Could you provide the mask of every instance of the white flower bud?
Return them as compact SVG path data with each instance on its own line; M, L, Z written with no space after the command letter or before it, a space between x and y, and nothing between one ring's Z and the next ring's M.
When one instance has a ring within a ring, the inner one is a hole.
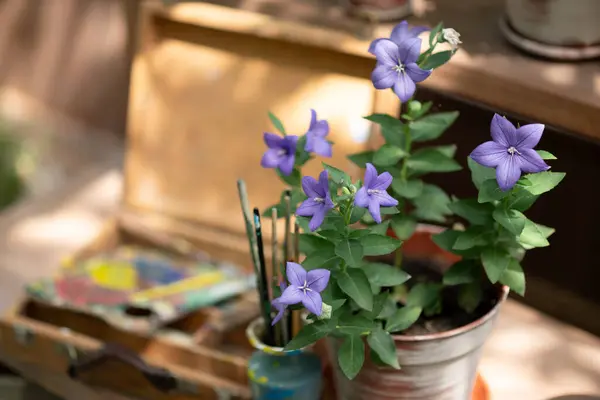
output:
M356 193L357 190L355 186L351 184L350 186L350 190L352 194Z
M442 30L442 34L444 41L450 44L453 50L455 50L458 46L458 45L462 43L460 40L460 33L459 33L455 30L451 28L446 28Z
M331 306L323 302L322 305L322 310L321 315L317 317L320 320L327 320L331 318L332 308Z

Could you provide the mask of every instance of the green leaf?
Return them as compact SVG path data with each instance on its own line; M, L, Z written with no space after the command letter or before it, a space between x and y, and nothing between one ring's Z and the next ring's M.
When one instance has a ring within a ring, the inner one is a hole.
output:
M472 224L477 225L484 225L488 224L492 221L491 214L493 211L493 206L488 203L480 203L475 199L462 199L460 200L456 200L448 205L449 209L455 214L463 218Z
M416 142L433 140L441 136L455 121L459 117L459 112L455 111L453 112L447 112L431 114L417 121L412 122L409 124L412 140ZM453 155L448 155L447 150L442 152L449 157L453 157Z
M317 234L323 237L327 240L331 242L335 242L343 238L344 237L343 232L339 232L341 231L326 229L328 230L320 230L316 233L319 233Z
M337 331L347 335L366 335L370 333L375 327L374 321L360 315L353 315L350 313L344 313L340 318L337 323L336 329Z
M409 115L413 118L411 119L416 120L420 118L428 112L431 108L433 104L430 100L428 102L421 104L421 106L418 110L409 108ZM410 102L417 102L419 101L413 100Z
M347 228L349 229L348 238L351 239L358 239L371 233L371 229L357 229Z
M442 152L434 148L425 148L417 151L410 156L406 161L407 166L412 170L420 173L439 172L450 172L462 170L462 167L454 159L447 156Z
M484 228L480 226L472 226L467 229L459 233L454 244L452 248L454 250L467 250L478 246L482 246L487 245L488 241L485 236L486 232Z
M396 146L404 149L405 138L404 133L405 125L398 119L392 116L385 114L373 114L364 118L379 125L380 125L382 134L387 144Z
M398 309L388 320L385 329L389 332L399 332L404 330L408 328L414 324L419 318L422 312L422 307L408 306Z
M441 292L442 286L437 283L419 283L412 287L408 295L406 302L406 306L420 307L424 309L429 307L435 303L439 299Z
M481 255L481 260L490 282L496 283L508 267L510 263L513 259L507 251L498 247L492 247L484 250Z
M511 191L507 199L504 201L507 208L511 208L523 212L530 208L535 202L539 196L537 195L533 195L524 188L519 186L515 186Z
M389 166L397 164L399 160L405 157L408 153L403 149L399 147L393 145L387 144L383 144L375 153L373 159L374 164L380 166Z
M324 249L332 248L335 246L330 242L323 238L311 233L303 233L299 235L299 247L300 251L304 254L309 254L316 251Z
M391 223L392 228L398 239L403 240L407 240L412 236L416 229L417 225L417 221L412 217L405 214L401 214L393 217Z
M365 168L366 167L366 163L371 163L373 162L373 158L374 152L372 151L366 151L364 152L356 153L348 156L347 158L353 163L359 167L361 168Z
M472 180L477 189L481 189L481 185L486 181L491 179L495 179L496 175L494 168L485 167L475 162L472 158L468 157L467 159L469 168L471 171Z
M300 227L303 232L308 233L310 232L309 223L310 219L306 217L296 216L296 222Z
M298 166L302 166L311 159L314 157L311 154L305 150L307 138L305 135L299 138L297 142L296 148L296 152L295 165Z
M371 234L361 238L360 242L363 247L363 251L365 256L371 256L386 255L392 252L400 247L402 243L401 241L387 236L383 236L375 234Z
M547 227L543 225L537 224L532 221L527 219L523 230L521 234L518 239L518 241L521 245L527 249L531 249L537 247L544 247L549 246L548 237L553 234L555 230L552 228Z
M449 50L443 51L435 53L428 57L420 66L423 69L428 70L438 68L446 63L451 59L453 52Z
M445 216L451 214L449 207L450 199L448 195L440 188L434 185L425 184L421 195L414 199L413 203L416 207L414 214L417 218L424 220L445 223Z
M440 33L443 30L444 26L443 22L440 22L439 24L430 31L429 38L429 45L433 47L433 43L437 41L437 38Z
M387 292L382 292L374 296L373 304L373 308L371 312L361 311L369 320L373 320L379 317L387 301L390 297L390 294ZM378 292L379 290L381 288L378 288Z
M555 187L563 180L566 175L565 173L559 173L546 171L534 174L529 174L525 176L532 184L524 188L533 195L538 195L542 194L551 190Z
M345 230L345 225L344 218L338 213L334 213L330 212L326 217L321 227L322 230Z
M454 158L457 149L457 145L446 145L442 146L438 146L432 147L448 157L453 158Z
M365 358L365 350L364 343L361 337L356 335L352 335L345 338L345 339L338 351L338 364L345 376L349 379L353 379L361 369Z
M515 260L513 260L508 267L504 272L498 281L503 284L507 286L512 290L522 296L524 296L526 284L525 280L525 276L522 268L520 264Z
M392 338L391 338L390 334L379 327L375 330L367 337L367 341L370 347L379 357L384 363L396 369L400 369L396 352L396 348Z
M371 311L373 306L373 297L371 291L370 284L366 275L361 269L354 268L350 268L335 275L337 278L337 283L341 290L345 293L362 308L368 311Z
M419 179L404 180L400 179L394 179L391 186L394 191L399 195L405 198L410 198L410 199L418 197L422 193L423 189L423 181Z
M478 276L480 266L472 260L462 260L455 263L444 273L443 280L443 284L450 286L458 285L468 283L475 282Z
M271 122L276 129L285 136L286 134L286 132L282 123L273 113L269 112L268 111L268 116Z
M472 313L477 308L480 303L483 296L482 285L478 282L472 282L467 284L463 285L459 288L458 299L458 303L460 307L468 313Z
M392 215L399 214L400 211L395 207L381 207L380 210L380 214L383 215Z
M360 265L362 260L363 254L363 250L360 241L355 239L349 239L343 240L336 244L335 249L335 253L340 257L346 261L349 266L356 266Z
M297 350L301 349L311 344L328 335L335 328L334 321L330 320L319 320L303 326L300 330L284 348L286 351Z
M391 287L403 284L410 279L410 275L399 269L384 263L378 263L374 262L364 264L363 269L370 282L381 287Z
M485 203L500 200L508 195L510 191L503 192L499 187L495 179L489 179L484 181L479 190L478 201L480 203Z
M540 157L544 160L554 160L558 158L549 152L542 150L536 150L536 151Z
M332 245L331 247L323 248L317 250L307 255L305 259L302 263L302 265L305 269L310 270L318 268L323 268L330 269L339 263L340 260L334 251L334 247Z
M279 168L276 169L277 173L281 180L283 181L290 186L295 187L299 187L301 184L301 175L299 170L295 168L290 175L287 176L283 174Z
M381 224L376 224L370 227L370 230L372 234L382 235L385 236L389 227L389 225L391 221L390 220L386 220L379 223Z
M501 206L494 210L493 215L494 220L510 232L517 236L520 235L523 230L527 219L524 214L516 210L512 209L507 209Z
M359 221L365 214L367 210L368 209L358 207L354 207L352 211L352 212L350 220L350 224L353 224Z
M325 163L322 163L323 167L328 171L329 179L336 183L336 184L340 185L344 184L344 185L352 183L351 182L351 180L349 176L343 171L337 168L332 166Z
M449 229L444 231L437 234L432 235L432 240L441 248L448 251L452 251L455 243L457 239L461 232Z

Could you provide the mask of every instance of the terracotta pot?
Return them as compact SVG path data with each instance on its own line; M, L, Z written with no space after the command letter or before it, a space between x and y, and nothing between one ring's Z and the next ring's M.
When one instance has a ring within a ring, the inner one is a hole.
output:
M346 0L346 7L349 13L355 15L365 18L378 21L386 21L399 20L406 17L411 14L411 5L409 0Z
M499 309L508 294L508 288L504 287L499 290L497 303L486 315L468 325L445 332L415 336L393 335L399 362L402 368L398 370L376 366L366 358L365 364L357 377L351 381L346 378L337 365L337 351L341 341L332 338L328 339L329 350L337 387L337 400L412 400L417 399L440 400L481 400L489 398L488 390L481 378L477 378L477 368L483 345L491 331ZM440 228L423 225L403 246L405 256L433 259L445 262L448 266L459 258L441 249L431 241L431 233L440 232Z

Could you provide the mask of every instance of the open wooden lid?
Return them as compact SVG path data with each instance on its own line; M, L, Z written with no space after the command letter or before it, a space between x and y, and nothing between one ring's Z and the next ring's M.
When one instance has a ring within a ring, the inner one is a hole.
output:
M320 117L328 120L331 128L330 139L335 142L333 159L313 159L302 172L317 177L323 161L344 169L351 167L345 156L365 148L371 125L361 117L373 113L376 102L380 107L397 107L398 103L379 100L369 80L373 62L365 50L365 58L280 40L263 38L232 28L254 14L210 6L220 13L220 20L227 21L222 30L189 22L183 23L173 16L182 15L181 8L175 13L162 11L143 19L139 50L134 60L128 120L128 150L126 156L124 202L126 207L201 224L205 228L240 234L244 231L236 184L238 177L246 181L251 205L262 209L278 201L283 187L273 170L261 169L260 160L266 147L262 140L263 131L273 131L266 112L271 111L281 118L289 133L301 135L307 130L310 119L310 109L314 107ZM213 21L209 15L203 14L203 18Z

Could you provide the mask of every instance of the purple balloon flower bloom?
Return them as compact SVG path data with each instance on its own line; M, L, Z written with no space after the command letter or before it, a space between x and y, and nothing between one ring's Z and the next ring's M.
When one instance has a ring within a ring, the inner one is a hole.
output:
M533 148L537 145L542 135L544 128L544 124L533 124L525 125L517 129L511 122L495 113L491 123L491 134L493 141L486 142L478 146L470 155L472 159L483 166L496 168L496 179L501 190L506 191L512 188L520 178L522 172L527 173L536 173L547 170L550 168Z
M402 21L394 27L392 31L389 39L393 41L395 44L400 45L404 40L417 38L420 34L424 32L429 30L429 28L424 26L417 26L410 29L407 21ZM385 39L379 38L372 41L368 50L371 54L375 55L374 51L375 45L380 41Z
M274 325L281 320L287 307L286 305L281 303L279 300L281 298L275 298L271 303L272 305L278 312L272 322L272 325ZM282 293L284 292L287 287L287 285L284 281L279 284Z
M327 120L317 120L317 115L315 110L311 110L311 120L309 128L306 134L306 141L305 150L325 157L332 157L332 146L325 138L329 132L329 126Z
M392 179L391 173L387 172L378 175L377 171L371 163L367 163L363 187L360 188L356 194L354 204L359 207L367 208L373 218L377 223L381 223L380 207L390 207L398 205L398 201L389 195L386 190L391 185Z
M423 70L415 63L419 57L421 46L421 39L414 38L405 40L398 44L388 39L383 39L376 43L374 47L373 52L377 59L377 63L375 68L372 73L371 77L373 84L376 89L385 89L392 88L395 93L403 103L407 101L413 96L416 89L416 83L423 81L431 74L432 70Z
M294 169L296 146L298 140L297 136L290 135L282 137L271 133L264 133L264 140L269 149L264 154L261 161L261 166L264 168L279 168L282 173L286 176L290 175Z
M291 262L287 262L286 273L289 285L278 299L274 300L283 305L287 306L300 303L313 314L320 316L322 311L322 299L320 294L327 286L330 276L330 271L325 269L317 269L307 272L301 265Z
M311 231L316 230L323 222L327 213L334 207L329 190L328 175L327 171L325 170L320 173L318 182L313 178L308 176L302 177L302 188L308 199L304 201L296 211L296 215L308 217L311 216L312 218L308 225Z

